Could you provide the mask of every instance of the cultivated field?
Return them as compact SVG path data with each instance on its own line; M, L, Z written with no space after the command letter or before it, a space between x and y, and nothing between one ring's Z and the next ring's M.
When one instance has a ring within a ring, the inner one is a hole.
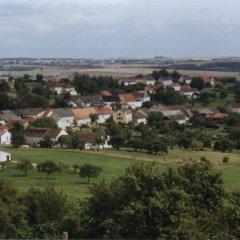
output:
M189 161L189 159L198 160L203 156L204 156L211 161L215 169L222 172L225 183L228 190L236 190L240 189L240 153L224 153L209 151L203 152L199 151L199 152L188 150L175 149L170 151L169 154L155 156L144 153L132 152L124 150L120 151L112 150L106 150L98 152L89 152L85 151L81 152L77 150L53 150L31 149L20 149L18 150L10 148L5 150L12 154L12 159L16 161L23 159L29 159L34 163L38 163L47 160L51 160L63 164L64 168L63 173L53 173L48 180L46 174L37 172L34 170L29 171L28 177L24 177L22 172L16 169L16 164L9 164L5 170L0 172L0 177L15 182L22 191L26 191L32 187L37 187L41 188L48 185L52 185L67 194L70 201L75 201L89 195L89 186L87 183L87 179L81 179L77 174L73 174L72 165L76 164L81 165L85 163L88 163L100 166L103 170L100 176L96 179L91 180L92 183L103 181L109 181L113 178L122 174L125 168L138 161L155 162L161 171L165 171L167 167L172 166L172 167L179 166ZM222 164L222 157L227 156L231 159L228 164Z
M125 78L133 76L140 74L147 75L147 74L151 74L153 70L158 70L157 68L155 69L150 68L134 67L121 67L117 66L115 67L98 68L82 69L56 69L52 68L48 69L37 69L33 71L23 71L25 72L17 71L13 71L12 70L11 75L17 76L21 76L25 74L30 74L28 75L34 76L38 73L43 75L46 76L57 76L58 79L70 77L69 76L76 72L84 74L88 74L91 76L111 76L117 78ZM203 76L210 75L218 77L222 77L231 76L235 77L240 73L236 72L227 72L205 71L183 70L178 70L179 72L183 74L187 74L191 76L196 76L200 75ZM10 72L2 72L0 70L0 74L7 74ZM168 69L171 71L174 69Z

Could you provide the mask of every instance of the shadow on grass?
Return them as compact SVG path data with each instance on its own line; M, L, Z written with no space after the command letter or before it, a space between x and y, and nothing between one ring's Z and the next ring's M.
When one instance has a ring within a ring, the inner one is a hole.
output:
M44 177L31 177L31 179L40 180L51 180L49 181L57 180L57 178L49 177L50 178Z
M22 174L12 174L11 177L15 177L28 178L30 176L26 176Z

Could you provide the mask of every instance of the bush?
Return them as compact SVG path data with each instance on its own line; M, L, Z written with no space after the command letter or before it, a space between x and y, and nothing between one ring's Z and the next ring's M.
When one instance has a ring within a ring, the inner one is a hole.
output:
M228 159L230 158L226 156L224 157L223 158L222 162L226 164L228 163L230 159Z

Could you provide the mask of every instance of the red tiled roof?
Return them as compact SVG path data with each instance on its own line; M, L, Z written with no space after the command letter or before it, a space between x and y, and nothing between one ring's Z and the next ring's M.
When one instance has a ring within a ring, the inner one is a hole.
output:
M112 95L108 90L104 90L100 92L102 96L112 96Z
M214 114L210 116L210 118L215 119L223 119L227 116L226 115L225 113L214 113Z
M98 109L100 110L99 111L102 113L112 114L112 108L110 107L102 107Z
M8 126L6 125L0 125L0 131L3 131L8 129Z
M190 87L189 85L188 85L181 85L181 90L185 91L191 88Z
M135 99L134 95L129 93L124 93L126 94L119 94L119 96L124 102L128 102L135 101Z

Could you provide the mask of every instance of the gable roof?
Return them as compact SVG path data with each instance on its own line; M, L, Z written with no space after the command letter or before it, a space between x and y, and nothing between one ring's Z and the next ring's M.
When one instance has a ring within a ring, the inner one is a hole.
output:
M4 110L0 111L0 118L1 120L5 120L6 122L10 121L14 121L19 120L19 117L13 112L9 110Z
M48 137L52 139L54 138L58 138L56 137L61 133L62 129L58 129L44 128L29 128L26 133L25 136L28 137L41 138Z
M94 132L92 133L83 133L78 135L78 141L82 141L86 144L87 143L93 143L99 138L106 138L106 136L107 136L105 132Z
M135 98L133 94L129 93L125 93L123 94L119 94L120 99L125 102L130 102L135 101Z
M74 117L74 116L73 112L69 109L65 108L60 108L58 109L54 109L53 112L54 116L55 116L60 119L61 118L70 117Z
M75 108L71 109L71 110L74 115L75 119L80 120L89 119L91 114L98 114L97 110L95 108L91 107L87 108Z

